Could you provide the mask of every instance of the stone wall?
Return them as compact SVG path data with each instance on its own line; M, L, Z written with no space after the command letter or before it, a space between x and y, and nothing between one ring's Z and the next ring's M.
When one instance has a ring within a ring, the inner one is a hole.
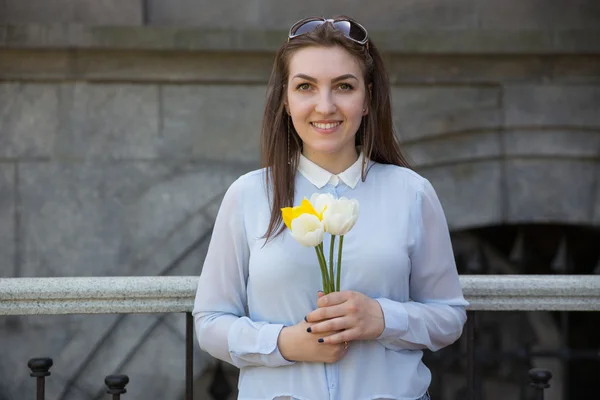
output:
M395 123L406 151L418 171L430 179L438 191L453 230L506 223L553 222L600 226L600 3L593 1L413 1L343 2L303 1L292 5L274 0L230 1L153 0L87 1L0 0L0 270L3 276L198 275L222 193L237 176L258 166L258 135L265 90L275 49L284 40L288 26L303 15L346 13L362 21L384 52L392 80ZM0 335L11 347L0 367L0 399L33 398L33 381L23 369L28 358L47 354L55 359L47 399L101 399L103 376L116 370L131 375L128 398L170 398L183 387L183 317L175 315L96 316L0 318ZM200 375L209 358L198 352L196 370Z

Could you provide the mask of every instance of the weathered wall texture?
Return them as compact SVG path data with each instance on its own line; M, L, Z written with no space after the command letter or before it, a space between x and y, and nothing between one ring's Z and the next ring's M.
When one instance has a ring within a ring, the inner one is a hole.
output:
M0 273L4 276L198 275L217 208L225 189L239 175L258 166L258 136L265 91L275 48L284 40L289 24L306 15L348 14L362 21L386 55L392 81L395 122L409 158L439 191L452 230L514 222L555 222L600 226L600 3L591 0L421 1L344 2L255 0L248 1L136 0L77 1L0 0ZM49 355L55 360L46 398L56 400L102 399L103 376L117 370L132 377L127 397L150 399L172 398L183 386L183 316L116 316L0 318L4 358L0 365L0 400L33 398L33 382L24 369L29 357ZM198 353L196 370L200 372L208 358Z

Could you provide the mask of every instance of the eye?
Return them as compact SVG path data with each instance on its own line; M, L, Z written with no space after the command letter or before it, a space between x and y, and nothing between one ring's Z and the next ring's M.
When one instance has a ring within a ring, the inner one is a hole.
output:
M297 84L296 90L302 91L306 91L310 89L311 88L310 84L306 83L302 83L298 85Z
M341 83L338 87L343 91L350 91L354 89L354 88L351 84L347 83Z

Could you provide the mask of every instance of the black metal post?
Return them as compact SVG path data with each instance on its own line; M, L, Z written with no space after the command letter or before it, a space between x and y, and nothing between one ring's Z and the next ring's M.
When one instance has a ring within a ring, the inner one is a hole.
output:
M31 370L30 376L37 378L37 393L36 400L44 400L45 396L45 377L51 374L49 370L53 364L53 360L50 358L33 358L28 361L28 366Z
M467 311L467 320L466 324L467 338L467 400L476 400L476 384L475 380L476 366L475 341L475 311Z
M112 398L114 400L120 400L120 395L126 393L125 387L129 381L129 377L126 375L108 375L105 379L105 384L108 388L107 393L113 395Z
M193 331L193 317L191 313L187 311L186 316L186 378L185 376L186 381L185 400L193 400L193 338L194 340Z
M536 400L544 400L544 390L550 387L549 381L552 377L551 372L545 369L538 368L534 368L529 371L530 385L536 388Z

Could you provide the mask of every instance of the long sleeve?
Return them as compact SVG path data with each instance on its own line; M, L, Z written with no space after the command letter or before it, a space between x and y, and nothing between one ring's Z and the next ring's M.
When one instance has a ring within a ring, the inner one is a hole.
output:
M243 177L232 184L225 195L218 213L202 271L200 276L196 294L193 312L197 337L201 348L213 356L241 368L254 365L273 367L292 364L283 358L277 346L277 340L283 324L271 324L265 321L252 321L246 316L247 302L247 291L246 287L248 275L249 248L244 221L244 182Z
M383 311L385 322L385 328L378 340L387 348L394 350L410 349L414 350L426 348L435 351L451 344L460 337L466 318L465 308L468 304L463 296L456 267L446 219L441 205L433 187L427 180L423 180L423 188L417 192L417 197L411 212L411 228L413 232L413 246L410 255L411 264L410 283L410 301L403 303L384 298L377 299Z

